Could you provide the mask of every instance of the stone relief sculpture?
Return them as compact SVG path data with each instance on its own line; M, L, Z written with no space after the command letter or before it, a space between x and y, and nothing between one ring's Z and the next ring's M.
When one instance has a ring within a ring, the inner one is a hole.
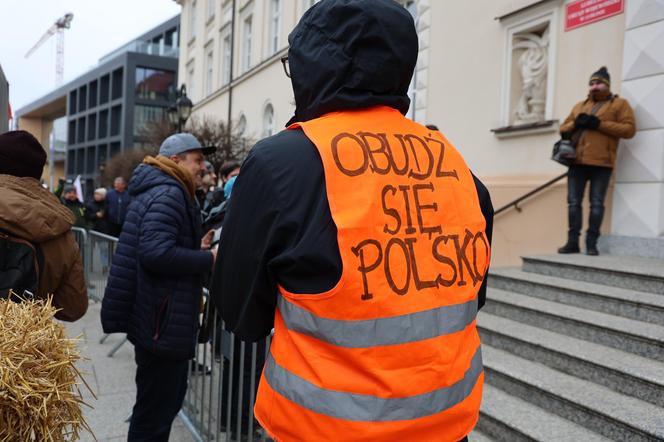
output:
M513 52L523 50L518 60L522 82L522 91L514 113L515 119L513 124L517 125L533 123L543 121L545 112L548 64L549 33L548 26L542 35L535 33L527 33L516 35Z

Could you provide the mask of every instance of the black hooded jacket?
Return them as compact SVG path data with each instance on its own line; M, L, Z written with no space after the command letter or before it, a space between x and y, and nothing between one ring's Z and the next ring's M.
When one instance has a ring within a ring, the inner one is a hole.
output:
M325 292L335 286L341 276L342 264L326 192L323 167L317 149L301 130L286 130L257 143L247 157L234 186L222 232L219 251L211 288L212 298L228 328L245 340L257 340L268 335L273 326L279 284L292 293L308 294ZM324 0L308 10L289 37L289 62L296 105L295 115L290 122L311 120L330 112L384 105L406 113L410 103L407 93L418 53L418 42L413 20L408 11L391 0ZM493 210L487 189L475 178L482 211L487 221L487 238L491 240ZM480 306L485 302L486 278L480 292Z

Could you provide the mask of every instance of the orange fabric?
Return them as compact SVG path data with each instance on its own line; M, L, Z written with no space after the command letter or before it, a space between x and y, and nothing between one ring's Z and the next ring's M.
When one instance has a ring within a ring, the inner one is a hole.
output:
M271 351L279 365L288 367L289 371L323 388L345 392L371 395L383 398L404 397L425 393L451 385L459 379L459 374L465 372L480 342L474 323L461 332L412 343L366 348L345 348L329 344L297 332L287 330L278 310L275 319L275 331L282 331L280 339L273 339ZM398 378L399 383L387 382L382 374L387 371L391 377ZM318 377L319 372L336 374L325 379L324 385Z
M336 229L343 270L338 286L323 294L292 294L280 287L281 295L289 302L320 318L348 321L390 318L472 301L476 297L489 264L490 249L484 233L485 225L472 175L461 156L445 137L405 118L396 110L384 106L364 110L330 113L318 119L294 125L290 129L301 128L318 149L324 166L327 195ZM374 396L387 399L413 396L449 386L462 379L480 343L474 321L461 331L415 342L362 348L343 348L286 328L281 312L277 309L271 352L276 362L289 372L323 389ZM483 374L468 397L445 411L420 418L400 421L370 422L349 421L319 414L292 402L273 390L263 376L260 384L255 413L263 426L275 439L284 441L307 440L425 440L458 441L471 431L478 417Z
M472 431L476 424L479 414L474 410L479 410L482 396L484 374L482 374L474 389L464 402L443 412L413 421L409 420L386 422L378 424L371 422L341 420L310 411L276 393L263 378L259 384L255 415L261 426L268 430L272 438L279 442L345 442L349 441L360 442L383 442L387 441L414 442L441 442L445 441L456 442L462 439Z

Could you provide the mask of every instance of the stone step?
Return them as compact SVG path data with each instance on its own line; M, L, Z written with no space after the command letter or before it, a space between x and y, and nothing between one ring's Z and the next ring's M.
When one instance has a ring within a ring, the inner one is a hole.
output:
M526 272L516 268L500 268L492 270L488 280L491 287L528 295L548 300L647 322L664 326L664 296L652 293L597 284Z
M487 345L483 347L483 356L487 383L534 405L580 425L613 440L636 442L660 440L664 439L664 408L615 392L608 388L563 373L538 363L527 360Z
M575 307L497 289L489 288L487 295L487 302L482 311L573 337L597 343L659 361L664 361L664 327L657 325Z
M608 347L528 325L481 311L477 323L483 343L495 348L509 352L523 358L543 364L560 371L604 386L624 394L664 407L664 363L645 358Z
M529 256L523 257L523 271L570 279L664 295L664 261L659 259L608 255L594 256L589 256L581 254L565 255Z
M468 437L469 442L494 442L495 440L490 438L481 432L476 428Z
M599 239L598 246L600 253L605 253L614 255L631 256L635 256L660 259L664 260L664 237L654 238L649 238L628 236L612 235L602 235Z
M562 441L576 441L593 442L608 441L608 439L601 435L516 397L510 395L504 391L485 383L478 427L484 433L489 435L494 440L499 442Z

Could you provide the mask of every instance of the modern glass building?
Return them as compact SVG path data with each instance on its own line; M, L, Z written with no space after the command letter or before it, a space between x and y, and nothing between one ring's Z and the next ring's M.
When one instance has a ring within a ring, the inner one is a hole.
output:
M141 146L146 142L142 135L148 123L166 117L165 110L174 103L177 79L179 36L179 16L176 16L100 59L98 66L51 93L17 111L20 125L32 126L30 119L47 118L55 112L40 112L59 100L67 107L64 115L52 120L54 128L64 123L66 130L66 150L64 171L67 178L73 179L79 174L86 185L86 194L92 191L101 168L108 159L125 150Z

